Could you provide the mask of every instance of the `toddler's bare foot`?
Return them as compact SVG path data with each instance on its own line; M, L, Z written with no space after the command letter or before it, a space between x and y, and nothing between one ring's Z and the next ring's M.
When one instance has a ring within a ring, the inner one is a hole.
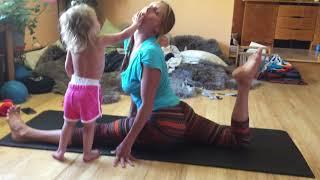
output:
M99 150L92 150L91 152L83 155L83 161L86 162L90 162L100 157L100 153L101 154Z
M58 150L52 154L52 157L57 160L62 162L65 161L64 152Z

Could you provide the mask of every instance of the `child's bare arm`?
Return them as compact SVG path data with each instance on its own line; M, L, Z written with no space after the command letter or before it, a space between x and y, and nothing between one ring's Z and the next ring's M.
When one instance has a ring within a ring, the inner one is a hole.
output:
M104 46L111 45L109 44L114 44L125 39L129 38L136 30L138 26L137 24L132 24L131 26L125 29L119 33L104 35L102 37L102 41Z
M143 13L139 12L132 18L133 23L128 27L122 31L118 33L106 35L102 35L102 40L103 46L106 46L110 44L114 44L118 42L122 41L130 37L137 29L141 23L143 19L144 15Z
M67 74L70 79L71 77L74 72L72 60L72 57L70 51L67 51L67 53L65 65L65 69Z

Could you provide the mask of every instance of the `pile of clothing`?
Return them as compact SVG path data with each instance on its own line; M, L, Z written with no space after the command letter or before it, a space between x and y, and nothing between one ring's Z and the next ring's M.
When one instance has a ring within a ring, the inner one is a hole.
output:
M268 59L264 61L264 64L260 73L258 77L258 80L262 80L276 83L291 84L304 85L306 84L302 78L298 70L291 64L280 57L280 56L276 54L274 55L273 55Z

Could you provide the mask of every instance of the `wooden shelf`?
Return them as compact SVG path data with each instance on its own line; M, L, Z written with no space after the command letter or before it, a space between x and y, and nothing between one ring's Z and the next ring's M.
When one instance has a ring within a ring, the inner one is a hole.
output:
M8 73L8 80L14 80L15 76L14 61L14 57L13 42L11 28L8 26L1 24L0 25L0 32L4 32L5 34L5 38L6 56L6 60L7 68L6 72Z

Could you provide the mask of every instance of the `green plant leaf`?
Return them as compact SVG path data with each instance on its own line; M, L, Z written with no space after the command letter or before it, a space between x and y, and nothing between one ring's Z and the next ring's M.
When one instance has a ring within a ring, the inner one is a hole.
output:
M47 7L49 3L45 3L41 0L32 0L31 4L29 0L3 0L5 1L0 0L1 1L0 6L0 24L4 24L8 23L14 26L16 30L20 32L24 32L27 27L29 34L33 37L31 38L35 39L37 38L33 35L35 34L35 30L38 24L38 20L37 19L41 13L46 9L41 7Z

